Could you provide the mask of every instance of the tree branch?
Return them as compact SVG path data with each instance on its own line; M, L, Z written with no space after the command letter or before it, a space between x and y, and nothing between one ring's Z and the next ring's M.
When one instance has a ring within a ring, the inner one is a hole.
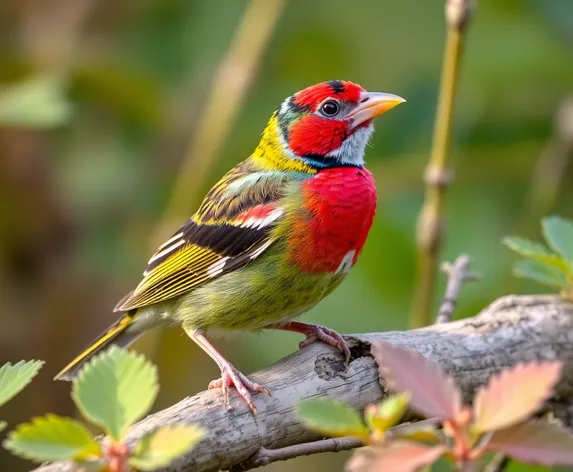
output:
M370 353L371 342L382 340L416 351L440 365L454 377L468 400L477 387L486 383L489 377L504 368L523 361L558 359L564 361L563 378L557 387L556 396L551 405L569 425L572 418L571 398L573 394L573 305L553 296L509 296L497 300L475 317L403 332L372 333L349 336L353 360L347 366L340 353L324 344L316 343L283 359L274 365L250 376L254 381L266 384L273 396L255 395L254 400L259 413L256 417L232 394L233 411L225 411L219 391L203 391L147 418L132 427L127 438L132 442L156 427L179 423L199 423L207 432L206 437L192 450L173 463L165 472L186 471L204 472L230 468L256 455L273 454L272 450L284 448L292 452L323 452L318 445L307 445L293 449L289 447L322 439L320 435L306 429L296 417L295 406L302 399L327 396L361 409L385 396L384 381L379 379L376 365ZM73 470L69 464L56 463L39 468L36 472L61 472Z

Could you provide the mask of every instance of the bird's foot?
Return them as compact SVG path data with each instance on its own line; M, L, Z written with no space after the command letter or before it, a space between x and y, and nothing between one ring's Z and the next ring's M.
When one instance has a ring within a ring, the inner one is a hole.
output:
M302 349L308 346L318 340L341 350L345 357L346 362L348 365L351 355L350 350L344 338L335 331L322 326L295 321L291 321L285 323L268 325L264 328L269 329L274 329L301 333L305 335L305 339L299 343L299 348Z
M325 327L317 325L308 325L308 330L304 333L306 337L304 340L299 343L299 348L302 349L308 346L318 340L341 350L345 357L346 363L349 363L351 355L348 345L343 337L335 331Z
M208 389L222 389L224 397L224 404L228 410L232 409L229 400L229 387L234 387L240 396L247 404L253 413L257 415L257 410L253 402L252 397L250 392L258 392L270 395L269 390L265 387L252 381L230 364L225 364L221 371L221 378L210 382Z

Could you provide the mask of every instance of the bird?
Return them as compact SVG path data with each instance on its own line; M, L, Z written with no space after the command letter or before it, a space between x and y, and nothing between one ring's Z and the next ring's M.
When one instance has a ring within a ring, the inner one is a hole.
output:
M224 175L206 195L195 214L158 248L149 260L140 283L117 304L114 311L120 313L118 319L54 378L72 381L86 362L112 345L127 347L144 332L159 325L176 324L219 366L222 377L209 383L209 389L222 389L224 406L230 409L229 392L233 386L253 413L257 413L251 393L270 393L266 387L250 380L221 355L210 340L211 334L241 331L259 332L265 329L285 330L302 334L306 338L298 344L301 349L318 340L342 351L348 364L351 352L343 337L329 328L296 320L339 286L360 255L374 220L377 198L374 177L365 167L364 154L373 131L373 119L407 100L394 94L368 91L352 81L331 80L307 87L285 99L271 116L253 153Z

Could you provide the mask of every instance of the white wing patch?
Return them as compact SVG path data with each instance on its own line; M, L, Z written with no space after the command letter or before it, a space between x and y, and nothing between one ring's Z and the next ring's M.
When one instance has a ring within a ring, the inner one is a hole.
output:
M338 267L335 272L335 274L343 273L347 273L351 268L356 254L356 250L352 250L350 251L344 255Z
M225 266L227 261L231 258L228 257L224 257L212 264L207 268L207 275L210 277L214 277L219 274L223 272Z
M241 224L240 227L249 228L261 229L269 225L273 222L280 218L285 211L280 207L275 209L270 212L265 216L260 218L256 217L250 217Z
M275 240L269 240L263 244L251 253L247 253L237 257L224 257L210 265L206 270L208 277L213 278L219 275L230 268L235 267L238 265L242 265L250 260L253 260L265 251Z
M257 250L250 254L250 258L251 260L256 258L272 244L273 240L269 240L260 247Z

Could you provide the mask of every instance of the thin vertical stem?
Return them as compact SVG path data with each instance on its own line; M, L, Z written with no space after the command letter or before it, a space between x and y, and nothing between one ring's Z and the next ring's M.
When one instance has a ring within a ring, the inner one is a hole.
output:
M257 66L285 5L285 0L251 0L244 14L235 36L217 70L199 125L190 142L162 222L157 226L156 243L166 237L173 228L173 223L189 213L198 196L202 183L210 170L218 153L225 141L241 107L256 71Z
M527 222L537 221L552 210L564 185L567 181L568 169L573 158L573 95L565 98L556 111L555 115L554 132L540 156L532 174L528 198L523 215L523 232L527 227Z
M286 0L251 0L247 7L234 37L225 55L219 63L199 124L190 141L168 204L161 221L157 226L151 240L152 250L174 230L190 212L200 196L199 191L231 129L244 100L249 87L256 73L257 67L284 8ZM138 341L145 352L151 353L157 351L160 334L155 333L151 334Z
M438 106L436 116L430 162L425 172L424 179L426 185L424 203L418 219L417 236L418 253L417 258L417 273L416 290L410 322L412 328L431 324L432 317L431 313L437 273L437 266L444 226L443 208L445 191L453 176L449 167L449 149L453 127L453 115L461 61L465 36L473 8L472 0L447 0L446 5L446 18L448 27L443 62Z

